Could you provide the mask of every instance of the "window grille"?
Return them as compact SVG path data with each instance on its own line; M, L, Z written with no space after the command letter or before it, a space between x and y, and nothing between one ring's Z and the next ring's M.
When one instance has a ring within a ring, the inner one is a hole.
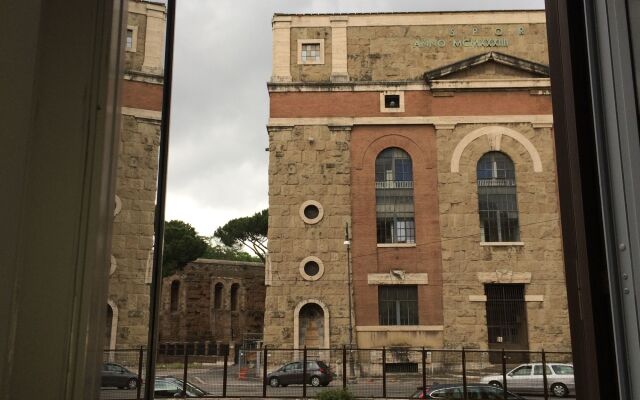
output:
M486 306L488 341L490 345L493 344L507 348L526 348L528 342L527 335L527 323L524 296L524 284L487 284L485 287L485 293L487 297Z
M519 220L516 193L516 185L514 164L508 156L500 152L489 152L481 157L477 165L477 178L481 242L512 242L519 241Z
M380 325L418 325L418 311L417 286L413 285L394 285L384 286L378 286L379 318Z
M384 150L378 155L375 165L376 193L376 211L377 243L415 243L415 229L413 195L413 185L412 162L410 156L404 151L398 148L389 148Z
M320 61L320 43L310 43L308 44L302 44L301 54L301 58L302 62L313 62Z

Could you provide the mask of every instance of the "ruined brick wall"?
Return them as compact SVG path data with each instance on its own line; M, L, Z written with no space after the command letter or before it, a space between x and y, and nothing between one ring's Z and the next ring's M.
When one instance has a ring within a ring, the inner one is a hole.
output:
M217 260L197 259L172 275L163 279L162 300L160 314L160 342L208 342L236 345L240 344L245 334L262 332L265 306L264 265L260 263ZM178 281L179 287L177 310L171 310L171 284ZM232 310L231 291L234 284L238 286L236 307ZM215 288L217 284L222 284L219 304L215 303Z

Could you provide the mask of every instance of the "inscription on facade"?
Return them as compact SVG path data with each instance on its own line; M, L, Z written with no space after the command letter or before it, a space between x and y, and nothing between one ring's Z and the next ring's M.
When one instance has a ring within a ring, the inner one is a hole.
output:
M429 48L433 47L442 48L448 45L455 48L466 47L508 47L510 43L508 39L502 37L505 31L500 27L494 28L492 31L494 36L490 37L465 37L458 39L453 37L457 34L456 28L448 28L448 33L451 39L447 40L439 38L433 38L417 39L412 46L422 48ZM517 35L525 35L524 27L519 27L515 30ZM476 26L471 28L472 35L478 34L481 30Z

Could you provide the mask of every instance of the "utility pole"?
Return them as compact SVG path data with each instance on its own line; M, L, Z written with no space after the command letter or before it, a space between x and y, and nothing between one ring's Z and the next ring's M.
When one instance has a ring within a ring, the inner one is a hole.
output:
M349 362L351 378L354 379L355 377L355 373L353 355L353 331L352 308L352 275L351 260L350 251L351 243L349 237L349 224L345 222L345 237L344 244L346 247L347 252L347 256L348 288L348 302L349 324L348 330L349 334Z

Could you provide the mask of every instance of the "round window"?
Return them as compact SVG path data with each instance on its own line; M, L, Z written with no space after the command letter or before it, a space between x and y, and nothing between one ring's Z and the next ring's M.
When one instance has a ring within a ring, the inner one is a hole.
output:
M313 200L309 200L302 203L300 208L299 213L302 220L307 224L315 224L322 220L324 212L322 205L317 201Z
M312 277L318 274L320 269L319 265L317 262L313 261L308 261L304 266L304 271L308 276Z
M304 215L309 219L313 219L317 218L320 212L318 207L313 204L309 204L311 205L307 205L304 209Z
M315 281L321 278L324 272L324 266L322 262L319 258L312 256L308 256L301 261L299 268L300 273L305 280L310 281Z

